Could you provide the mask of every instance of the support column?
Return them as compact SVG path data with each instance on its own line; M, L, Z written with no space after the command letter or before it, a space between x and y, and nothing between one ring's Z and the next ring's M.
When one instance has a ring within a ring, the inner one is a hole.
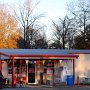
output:
M0 70L2 73L2 60L0 60Z
M53 84L51 85L54 85L54 61L52 61L52 82Z
M75 60L73 58L73 80L75 83Z
M14 59L12 58L11 62L12 60L12 87L14 87Z

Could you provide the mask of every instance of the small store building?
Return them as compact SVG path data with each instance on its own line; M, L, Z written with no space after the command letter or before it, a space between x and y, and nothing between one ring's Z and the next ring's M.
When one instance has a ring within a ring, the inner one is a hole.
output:
M9 79L9 84L13 86L11 87L15 87L22 83L25 86L30 84L45 85L54 85L56 83L62 82L66 82L66 75L73 75L73 79L74 83L75 83L77 72L76 74L76 70L78 71L76 67L76 65L78 61L79 55L81 55L80 51L68 50L52 49L0 49L0 71L2 72L3 76L4 77ZM84 54L86 54L85 52ZM89 51L90 53L90 50Z

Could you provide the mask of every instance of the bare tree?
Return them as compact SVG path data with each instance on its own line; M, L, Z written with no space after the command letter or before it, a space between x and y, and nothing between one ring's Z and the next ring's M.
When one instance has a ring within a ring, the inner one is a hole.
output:
M36 40L41 36L40 33L39 29L41 28L35 29L34 29L29 26L26 28L26 38L27 44L27 48L34 48L33 45L34 45Z
M69 10L71 14L71 16L73 16L76 23L77 29L78 31L77 36L79 33L79 35L83 33L83 38L84 44L83 42L83 47L86 48L86 43L85 45L86 39L86 26L90 24L90 0L78 0L78 3L75 4L74 2L70 3L68 7Z
M60 19L60 22L58 23L53 22L53 26L54 34L53 40L55 45L57 44L59 46L58 48L62 48L65 49L67 45L69 49L70 47L71 49L71 44L73 41L73 37L75 33L75 29L73 28L74 24L73 23L73 19L71 19L67 16L65 16L64 19ZM55 43L56 43L56 44L55 44Z
M74 47L76 49L90 49L90 24L86 26L86 28L85 33L86 31L85 39L85 43L84 41L83 37L84 39L84 33L82 32L79 36L78 34L75 38L75 42ZM85 48L84 46L85 44Z
M40 18L44 16L43 14L37 14L39 15L34 14L34 10L35 10L39 2L38 2L34 5L33 6L32 0L25 0L25 1L22 5L21 2L18 6L18 8L17 13L15 9L14 12L16 16L18 21L19 21L20 25L20 27L21 27L23 31L24 43L24 48L26 48L28 42L31 42L29 41L31 40L28 41L29 38L30 40L29 36L30 33L28 32L31 32L33 30L35 30L35 26L37 22L37 20L38 22ZM29 29L27 28L29 27ZM29 31L27 30L31 30Z

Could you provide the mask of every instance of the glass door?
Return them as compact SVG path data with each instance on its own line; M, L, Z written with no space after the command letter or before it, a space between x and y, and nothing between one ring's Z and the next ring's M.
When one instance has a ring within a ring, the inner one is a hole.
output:
M28 65L28 83L35 83L35 63L33 63L33 64L29 62Z

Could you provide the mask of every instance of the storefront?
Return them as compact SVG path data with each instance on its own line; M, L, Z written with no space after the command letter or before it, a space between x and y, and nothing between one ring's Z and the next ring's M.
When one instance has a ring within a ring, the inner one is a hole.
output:
M69 55L66 51L62 51L57 49L58 50L52 49L53 50L47 49L1 49L0 52L0 69L5 77L9 78L11 81L13 87L15 87L15 85L19 85L21 83L24 85L30 84L47 85L53 85L53 84L58 82L62 77L62 81L65 81L63 77L61 76L62 74L62 70L64 69L66 70L66 74L72 74L75 78L75 61L78 57L78 55L70 54Z

